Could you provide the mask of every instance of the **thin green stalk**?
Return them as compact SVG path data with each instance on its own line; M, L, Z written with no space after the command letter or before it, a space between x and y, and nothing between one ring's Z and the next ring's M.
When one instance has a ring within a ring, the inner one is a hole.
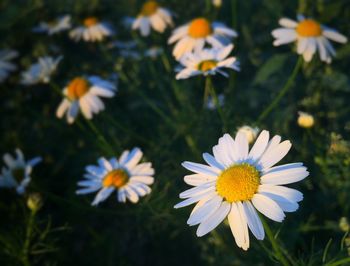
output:
M299 57L295 66L291 74L283 88L281 89L279 93L275 98L270 104L261 114L258 119L258 123L260 122L270 114L271 112L278 104L283 97L289 90L292 86L297 75L302 65L303 60L302 57Z
M32 210L31 211L27 225L26 229L26 233L25 240L22 251L22 261L23 265L28 266L30 266L29 256L29 252L32 234L33 232L33 228L35 217L36 211Z
M112 154L114 154L114 150L109 146L111 146L109 142L107 141L103 135L94 124L91 120L87 119L86 120L86 121L91 130L95 133L98 139L101 143L105 145L106 150Z

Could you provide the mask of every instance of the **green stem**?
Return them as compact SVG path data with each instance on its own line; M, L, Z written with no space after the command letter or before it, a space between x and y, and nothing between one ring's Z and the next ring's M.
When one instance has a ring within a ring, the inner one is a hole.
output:
M270 114L271 112L278 104L283 97L288 91L292 86L297 75L302 65L303 60L302 57L299 57L295 66L291 74L283 88L281 89L279 93L266 109L262 112L258 119L258 123L260 122Z
M109 146L111 146L108 142L103 135L93 123L91 120L87 119L85 120L90 128L96 135L99 141L103 144L104 144L106 149L109 153L114 154L114 152L112 148Z
M31 211L27 225L26 230L26 235L25 240L22 251L22 259L23 265L28 266L30 265L29 256L29 251L31 239L33 231L33 227L36 211Z

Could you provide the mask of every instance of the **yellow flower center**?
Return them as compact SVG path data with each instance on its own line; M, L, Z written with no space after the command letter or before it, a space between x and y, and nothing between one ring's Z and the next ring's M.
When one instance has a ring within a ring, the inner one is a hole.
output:
M89 83L86 79L78 77L74 79L73 79L68 86L67 93L68 98L69 98L72 100L76 100L80 98L84 95L89 91Z
M192 20L191 24L190 22L188 33L191 37L196 38L202 38L207 36L211 34L212 32L212 28L210 23L207 19L203 18L198 18L193 20Z
M155 14L159 6L159 4L155 1L146 1L148 2L144 3L141 9L141 15L146 16L150 16L154 14L154 12Z
M12 175L17 182L19 183L24 179L25 175L25 169L22 167L17 167L11 170L12 174Z
M218 178L216 185L216 189L219 195L223 197L226 201L232 203L232 202L243 201L252 199L252 198L257 191L260 183L260 177L259 173L256 168L246 163L241 164L232 166L223 171Z
M83 24L87 27L93 26L97 24L98 23L98 19L95 17L90 17L86 18L83 22Z
M102 183L103 187L109 187L113 186L117 188L119 188L125 185L127 182L129 178L129 177L128 173L124 170L119 168L111 171L104 176Z
M213 60L205 60L207 61L203 61L198 64L197 69L204 72L208 71L216 67L217 63L217 61Z
M309 19L307 19L299 23L296 29L297 33L301 36L306 37L316 37L322 35L322 30L321 25L317 22L313 20Z

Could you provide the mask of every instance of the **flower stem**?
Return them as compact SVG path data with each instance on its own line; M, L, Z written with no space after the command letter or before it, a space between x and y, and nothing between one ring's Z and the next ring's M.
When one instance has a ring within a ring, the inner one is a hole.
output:
M102 144L104 144L107 151L112 155L114 154L114 150L111 147L111 146L100 131L98 129L91 120L87 119L85 119L85 120L90 128L96 135L98 139L101 143Z
M301 55L298 59L296 64L290 76L284 86L276 97L271 103L261 114L258 119L258 123L260 122L269 115L274 108L275 108L283 97L288 91L291 88L299 70L301 68L302 64L303 61Z
M27 225L26 229L26 233L25 240L22 251L22 262L24 266L28 266L30 265L29 256L29 251L31 239L33 231L33 228L36 211L35 210L31 210L31 211Z

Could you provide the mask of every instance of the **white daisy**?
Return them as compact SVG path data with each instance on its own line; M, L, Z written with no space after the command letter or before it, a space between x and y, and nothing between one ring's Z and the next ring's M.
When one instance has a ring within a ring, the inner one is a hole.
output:
M158 32L163 33L166 28L173 25L172 16L170 11L166 9L161 7L156 1L151 0L145 2L142 7L140 13L137 17L132 24L132 30L140 29L141 36L147 36L150 34L151 28Z
M99 191L92 203L92 205L97 205L106 199L115 191L117 192L117 200L120 202L124 202L128 199L133 203L137 203L140 197L143 197L151 192L149 185L152 185L154 181L154 170L150 162L139 163L143 154L139 148L133 148L130 153L128 150L123 152L119 159L114 157L109 160L102 157L98 161L98 165L90 165L86 167L86 173L84 176L86 180L78 182L79 189L75 192L78 194L85 194Z
M5 161L6 166L2 168L2 171L0 177L0 187L11 188L16 188L17 194L23 194L31 179L31 174L33 167L43 160L39 157L34 158L28 161L26 161L23 154L21 150L16 149L16 159L9 154L5 154L3 157L4 163Z
M260 130L256 127L252 127L247 125L246 125L239 127L237 130L237 132L241 132L245 134L249 144L253 143L257 136Z
M101 101L100 97L110 98L114 96L116 92L116 86L112 83L108 81L102 79L96 76L92 76L88 77L75 77L63 90L63 94L67 97L63 99L58 108L56 114L58 118L62 118L66 112L67 122L70 124L72 124L78 115L80 110L86 119L92 119L93 114L96 114L105 109L104 103Z
M113 35L113 31L112 30L108 24L104 22L100 22L96 17L88 17L83 21L83 25L79 26L74 29L70 31L69 36L75 41L79 41L82 39L87 42L92 42L101 41L106 37Z
M230 42L233 37L237 37L237 33L223 24L219 22L211 22L205 18L196 18L189 23L185 25L181 26L174 30L171 37L169 38L168 43L171 44L176 43L176 44L173 50L173 54L177 60L178 59L187 52L190 52L194 50L200 50L206 45L204 44L209 44L214 47L221 47L230 43Z
M51 75L55 72L60 61L64 57L60 56L55 59L54 58L49 56L44 56L46 57L39 57L38 62L31 65L28 70L22 72L21 75L21 79L20 83L24 85L32 85L40 83L49 83L51 78Z
M294 189L288 188L282 185L293 183L302 180L310 174L302 163L294 163L275 166L290 150L291 144L288 140L281 142L281 137L277 135L269 141L269 131L263 130L250 150L246 136L243 132L238 132L234 140L230 135L226 134L219 139L218 145L213 147L213 156L204 152L203 157L208 165L189 162L183 162L183 167L195 173L184 177L185 182L194 187L181 193L179 197L185 200L176 205L175 208L184 207L196 203L187 223L191 226L200 224L197 230L197 236L202 236L214 229L227 217L233 235L238 246L245 250L249 249L249 238L248 227L256 238L260 240L264 239L264 229L261 221L256 211L257 210L267 217L280 223L285 217L284 212L295 212L299 206L297 202L301 201L303 197L302 193Z
M185 55L181 57L179 61L183 66L184 68L176 75L176 79L185 79L193 76L200 75L205 75L203 76L211 75L215 75L217 72L228 78L228 74L221 69L224 68L229 68L234 70L239 71L239 63L235 57L227 57L231 52L233 48L232 44L228 45L228 46L220 48L213 48L209 49L195 50L193 53L189 52L185 53Z
M298 22L287 18L283 18L279 20L279 24L284 27L273 30L272 35L276 39L273 44L275 46L296 42L297 44L297 53L304 56L303 57L306 62L312 61L311 60L316 51L318 50L321 61L330 63L336 53L330 41L329 40L341 43L347 43L347 38L333 29L327 27L310 18L306 18L302 15L298 15Z
M17 68L15 64L11 62L10 61L18 56L18 52L14 50L4 49L6 50L0 50L0 83L2 83L8 77L10 72L15 71Z
M41 22L38 26L33 29L34 32L42 33L46 33L49 35L53 35L63 31L67 30L71 28L71 16L69 15L65 15L63 16L58 18L54 21L50 22Z

